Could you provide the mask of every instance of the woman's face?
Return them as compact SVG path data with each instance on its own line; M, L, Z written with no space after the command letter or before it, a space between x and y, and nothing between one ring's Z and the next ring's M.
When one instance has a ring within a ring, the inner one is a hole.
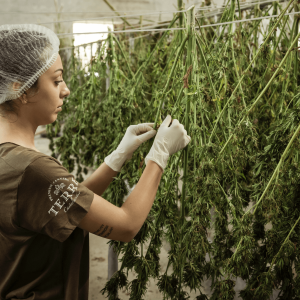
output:
M34 122L36 126L49 124L54 122L57 118L57 114L64 108L60 108L63 104L64 98L68 96L70 92L63 80L63 68L61 60L60 55L58 55L57 59L53 65L43 74L40 76L38 86L38 91L33 97L29 96L27 99L28 104L21 105L21 109L20 113L28 118ZM30 95L30 88L28 92L27 90L27 95Z

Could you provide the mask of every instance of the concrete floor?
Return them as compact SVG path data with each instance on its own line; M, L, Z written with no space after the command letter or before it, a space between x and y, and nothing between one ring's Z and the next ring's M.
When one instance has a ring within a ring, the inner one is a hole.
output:
M108 273L108 247L107 242L110 240L91 234L90 235L90 277L89 300L101 300L108 299L101 295L100 290L103 289L107 281ZM155 281L151 279L144 300L162 300L163 296L159 292ZM39 135L36 135L35 140L35 145L38 150L47 155L51 156L51 150L49 150L49 141L47 138L43 138ZM163 246L160 255L160 263L161 267L160 274L164 273L166 269L168 261L168 254L169 246L167 242L163 240ZM203 282L202 292L209 296L210 296L210 280ZM235 288L237 293L245 287L245 283L238 277ZM129 293L123 290L119 292L119 298L123 300L129 299ZM184 291L188 292L190 296L190 299L194 299L199 293L192 292L185 288ZM136 276L136 272L129 272L128 281L132 281ZM270 300L276 299L279 291L274 291L273 295ZM146 243L143 248L145 256L148 246ZM83 176L85 178L89 176L94 170L90 170L88 174ZM36 132L40 132L44 127L39 127ZM168 274L172 273L172 268L169 268ZM210 232L208 236L212 238L212 232ZM240 299L236 294L235 300ZM76 169L71 173L75 175ZM179 189L181 189L181 185L179 183ZM119 258L123 257L121 254Z

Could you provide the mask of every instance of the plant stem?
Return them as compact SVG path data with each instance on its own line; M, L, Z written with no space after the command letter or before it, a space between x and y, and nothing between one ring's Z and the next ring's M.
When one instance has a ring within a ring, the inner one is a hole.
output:
M295 51L294 58L294 74L293 87L293 91L295 95L295 93L297 88L298 82L297 83L298 75L298 51ZM299 18L298 16L294 16L295 19L296 17L295 23L294 34L296 37L299 31ZM294 10L296 11L300 11L299 10L297 2L294 6Z
M161 81L161 79L164 74L168 68L169 65L173 58L175 53L178 49L178 47L174 47L172 50L171 54L170 54L166 64L163 70L160 75L159 79L157 81L158 85ZM175 38L175 43L176 45L177 38Z
M228 196L224 190L216 176L214 175L216 179L216 181L220 187L229 205L232 215L234 218L234 219L238 225L238 219L237 221L236 215L235 208L228 197Z
M174 105L172 109L171 116L174 115L174 119L178 119L179 117L179 112L177 116L175 114L179 108L180 104L181 97L183 93L184 88L182 86L179 92L178 96Z
M290 0L287 6L282 12L280 16L278 16L277 20L272 29L267 36L264 42L258 50L255 56L250 63L244 72L240 80L236 86L225 106L223 108L216 121L212 132L210 136L209 142L211 142L211 140L214 134L218 123L222 115L229 104L233 98L233 96L239 87L239 86L243 80L245 75L248 71L253 65L253 64L257 58L261 50L263 49L271 35L276 28L281 19L283 18L284 14L288 8L293 2L295 0ZM232 135L230 138L231 139Z
M168 177L167 184L167 192L165 198L165 200L167 200L172 187L171 184L171 177L173 174L172 170L174 165L176 165L176 170L178 173L178 168L181 157L182 157L183 151L182 151L179 156L176 162L177 163L172 162L170 169L170 176ZM161 216L163 211L161 210L159 214L156 218L154 223L154 227L156 228ZM145 257L147 257L148 252L150 248L150 246L156 234L155 232L151 238L148 249L147 250ZM178 183L178 180L177 181Z
M187 23L188 39L187 56L185 69L187 70L191 64L193 68L189 77L193 79L193 70L195 66L195 62L193 62L193 51L195 48L195 16L194 5L189 8L187 15ZM182 235L183 237L182 227L184 223L185 217L185 209L186 187L186 178L188 174L188 154L189 148L188 146L184 148L184 171L182 191L181 204L181 219L180 226L181 230L180 235L180 248L182 248ZM190 125L189 123L190 105L190 97L193 98L193 94L191 97L186 93L185 97L186 97L185 123L185 129L188 133ZM180 299L181 284L183 273L183 268L185 264L185 255L183 255L182 260L180 273L179 278L178 295L178 299Z
M279 173L280 167L284 160L287 153L293 142L297 136L300 131L300 123L297 129L293 135L286 148L280 159L279 163L277 165L276 169L275 169L271 178L268 183L268 184L260 198L256 204L245 213L243 217L253 208L255 207L255 209L253 213L254 214L258 206L262 200L266 193L270 187L277 173Z
M180 47L175 58L173 65L166 84L163 90L162 94L162 98L161 98L159 106L157 112L154 125L153 128L156 128L156 126L161 109L164 98L164 93L165 95L166 90L168 87L177 63L179 56L180 56L183 49L187 40L188 40L188 35L182 42Z
M229 18L226 19L225 17L227 14L227 12L228 6L231 1L232 0L228 0L228 1L225 8L221 18L220 23L230 21L230 15L229 13ZM223 27L221 32L216 42L216 44L219 43L222 38L223 38L224 34L225 31L227 26L229 25L227 24L226 24L221 27ZM213 44L213 40L212 40L210 48L213 48L211 47L215 44Z
M188 39L189 37L188 43L187 56L186 67L186 71L191 64L193 64L193 69L192 70L190 76L193 80L193 71L195 64L196 63L193 63L193 58L192 56L194 40L195 39L194 30L195 24L194 7L193 7L187 12L188 18L188 23L187 21L188 31ZM190 125L189 123L190 105L190 98L193 98L193 95L189 95L185 94L186 99L185 122L185 129L188 133ZM180 225L183 225L184 219L184 206L185 202L184 202L186 194L186 179L184 179L183 183L182 192L181 215L181 220L182 224ZM188 159L188 151L189 147L188 146L184 148L184 177L188 176L187 175Z
M180 11L184 9L183 4L183 0L177 0L178 11ZM179 13L179 28L182 28L183 26L183 13L181 13L183 12ZM181 43L183 38L183 32L180 30L178 34L179 36L179 43Z
M212 82L211 76L209 71L205 57L202 49L201 44L198 39L199 38L196 38L196 42L202 59L203 61L207 76L213 91L213 95L215 99L217 97L216 94L215 88Z
M111 99L111 95L112 85L111 83L113 79L114 75L114 70L113 65L115 68L115 62L116 64L115 58L115 54L112 35L110 32L109 37L109 46L112 52L112 54L110 57L109 72L109 81L110 81L108 97L110 103ZM112 59L111 57L112 56Z
M141 243L141 257L143 257L143 243Z
M143 69L145 69L151 60L154 54L157 50L157 49L165 38L168 33L168 31L165 31L164 33L157 43L147 59L137 71L134 76L135 79L136 77L136 80L139 80L140 76L140 72L141 73ZM174 24L177 20L179 17L180 16L176 16L171 22L168 27L168 28L172 28ZM137 83L136 84L137 86Z
M109 2L108 0L104 0L104 1L116 14L116 15L120 16L120 15L116 10ZM131 26L131 24L125 19L127 18L122 17L121 18L124 22L125 23L129 26Z
M272 82L276 76L287 58L291 51L294 45L297 41L300 35L300 33L298 33L298 34L292 43L285 56L282 60L279 66L271 78L266 86L260 94L256 100L246 112L246 113L242 119L239 122L235 128L238 128L254 107L261 98L265 92L269 87ZM234 134L231 134L220 152L220 154L223 153L224 150L231 139L233 135Z
M114 34L113 37L119 48L126 63L132 79L133 76L134 78L134 74L131 69L128 61L126 57L122 47L118 40L115 36Z
M300 217L299 217L293 226L285 240L281 246L278 252L274 257L270 265L269 270L270 271L273 265L274 264L277 257L281 251L283 247L288 240L291 234L294 230L296 226L300 220Z
M274 64L275 64L276 50L278 48L281 38L285 31L285 27L287 22L289 18L289 16L285 16L281 29L281 31L276 43L276 46L274 47L274 51L272 59L273 59ZM292 6L289 12L291 12L291 11L293 8Z
M240 81L240 77L237 68L236 61L234 52L233 39L233 24L230 24L229 31L231 36L230 39L231 52L234 65L234 67L238 82ZM232 21L234 21L235 4L235 0L232 0ZM242 100L245 108L246 108L246 104L245 102L243 90L241 84L239 87L242 96Z

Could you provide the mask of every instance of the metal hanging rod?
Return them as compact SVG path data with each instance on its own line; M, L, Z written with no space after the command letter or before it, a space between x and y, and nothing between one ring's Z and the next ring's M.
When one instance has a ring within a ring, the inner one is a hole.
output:
M208 27L212 27L221 25L226 25L236 23L238 23L250 21L260 20L272 18L278 17L280 15L270 15L272 16L267 16L254 18L248 19L237 20L235 21L225 22L213 24L204 25L200 26L202 28ZM291 12L293 13L288 13L284 14L285 16L289 15L293 15L300 14L300 12ZM200 27L198 26L199 27L194 27L198 29Z
M272 1L265 1L248 3L240 4L240 9L242 11L244 11L252 8L253 6L258 5L259 5L260 9L261 9L268 5L269 4L276 2L281 3L288 3L288 1L282 0L277 1L270 0ZM224 11L224 8L223 10L213 11L210 12L203 15L200 14L195 16L198 18L203 17L212 17L221 15ZM238 12L239 10L237 7L234 12Z
M134 13L138 16L142 15L141 14L141 13L145 14L149 13L149 10L141 11L113 11L109 10L111 11L90 11L86 12L82 11L74 12L70 11L66 12L51 12L47 11L41 12L33 12L13 11L0 11L0 14L27 14L31 15L38 14L56 14L54 15L61 14L84 14L89 13L94 14L96 13L107 14L109 13L114 15L117 13ZM260 4L268 2L270 3L275 2L282 2L279 0L270 0L268 1L260 1L248 2L240 3L240 7L241 6L248 4ZM207 10L217 8L222 8L226 6L224 5L216 5L214 6L210 5L212 6L208 6L197 8L195 9L198 10ZM172 11L158 11L154 10L150 12L153 12L158 14L163 13L172 13ZM194 4L195 5L202 4L204 3L199 2ZM129 17L126 14L125 17Z
M81 47L89 45L96 43L107 41L105 39L103 40L99 40L87 43L74 46L67 47L61 48L60 47L59 51L64 50L72 49L77 47ZM150 34L147 34L133 38L130 38L123 41L125 43L131 41L129 40L134 40L142 38L150 35L152 33L148 33Z
M85 19L86 20L71 19L73 20L57 21L50 22L36 23L39 25L52 24L59 23L78 22L83 22L95 20L113 19L116 18L122 18L127 17L125 18L134 17L138 17L142 15L134 14L132 15L126 15L116 16L118 15L102 17ZM267 1L253 2L252 1L250 5L245 3L240 5L241 8L246 9L249 7L250 8L254 5L259 4L257 3L264 4L268 3L278 2L278 0L269 0ZM151 15L166 14L184 12L188 11L187 10L183 10L181 11L166 11L151 13L146 13L141 16L144 16ZM209 13L212 14L213 12Z
M63 36L74 35L91 34L95 34L112 33L131 33L144 32L161 31L169 31L180 30L184 30L187 28L168 28L166 29L148 29L142 30L144 29L138 30L128 30L110 31L106 31L94 32L76 33L65 33L57 34L57 36Z
M0 11L0 14L30 14L28 15L37 14L74 14L79 14L94 13L109 14L107 13L115 14L116 12L123 13L139 13L149 12L149 10L145 11L115 11L98 11L84 12L85 11L78 12L26 12L8 11ZM159 14L159 11L151 11L154 12L158 12Z
M159 31L157 32L167 31L184 30L187 28L166 28L164 29L150 29L142 30L144 29L138 30L130 30L110 31L93 32L77 33L67 33L57 34L57 36L79 35L86 34L93 34L114 33L135 33L140 32ZM260 20L278 17L280 15L270 15L272 16L267 16L255 18L239 20L234 21L217 23L213 24L204 25L200 26L200 28L219 26L236 23L247 22L251 21ZM293 12L291 13L287 13L283 15L293 15L300 14L300 12ZM198 28L199 28L199 27L195 27Z
M103 17L87 19L88 20L99 20L115 18L120 18L137 17L141 15L133 14L135 15L127 15L115 16ZM84 21L82 20L75 19L71 20L61 21L48 22L38 23L38 25L50 24L61 23ZM146 13L141 16L144 16L153 15L166 14L182 12L186 12L188 10L184 10L182 11L168 11L156 13Z

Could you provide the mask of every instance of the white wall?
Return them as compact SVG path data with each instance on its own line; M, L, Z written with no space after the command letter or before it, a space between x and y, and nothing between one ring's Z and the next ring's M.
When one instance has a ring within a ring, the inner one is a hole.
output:
M56 11L55 0L0 0L1 13L0 18L0 24L29 23L51 22L57 20L57 15L52 13ZM82 19L112 16L114 15L111 10L103 0L57 0L58 6L62 8L63 13L61 19L64 20L77 19L82 20ZM127 11L126 14L143 12L148 13L152 11L173 11L177 9L177 0L151 0L110 0L110 3L119 11ZM200 0L184 0L186 7L191 5L194 3L200 3ZM161 14L161 20L167 20L171 18L173 14ZM151 16L151 19L158 19L160 16ZM53 29L54 29L53 25L44 25ZM12 15L11 12L18 12ZM23 13L27 11L27 15Z
M61 20L61 21L70 20L85 20L93 18L116 16L103 0L37 0L0 0L0 25L5 24L16 24L33 23L37 24L44 23L48 24L41 24L53 30L57 33L61 33L72 32L72 22L66 23L60 23L61 28L56 27L52 24L46 23ZM147 13L161 11L173 11L177 10L177 0L108 0L118 11L126 11L126 15L138 13ZM143 19L144 24L147 23L147 19L158 21L158 20L165 21L172 19L172 13L158 15L144 16ZM197 7L205 0L183 0L186 8L193 4ZM220 5L224 0L214 0L213 3ZM130 24L139 22L139 18L134 20L130 20ZM59 17L56 12L61 9L61 13ZM71 37L67 37L66 41L71 42ZM115 18L116 23L120 18ZM110 17L108 20L111 21Z

